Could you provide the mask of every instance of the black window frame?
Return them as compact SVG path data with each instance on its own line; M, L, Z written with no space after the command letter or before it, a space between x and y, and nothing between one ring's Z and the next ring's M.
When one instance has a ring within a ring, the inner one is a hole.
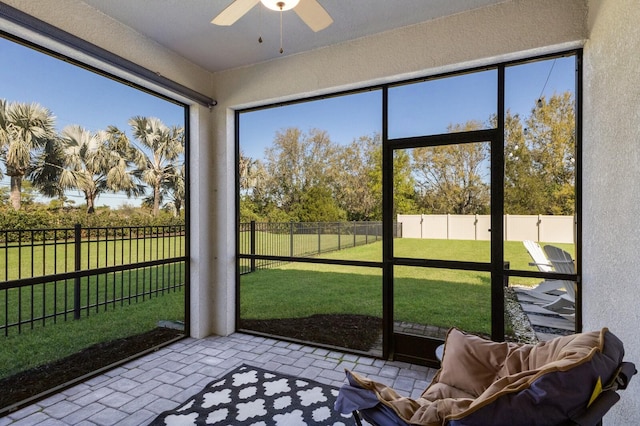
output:
M383 359L394 355L393 304L393 266L397 265L468 269L490 272L492 281L491 300L491 338L496 341L504 341L505 317L504 289L501 285L511 277L567 279L579 284L576 299L575 332L582 332L581 251L582 241L582 64L583 50L578 48L445 73L425 76L346 91L235 110L236 192L236 330L252 333L240 328L240 263L241 259L317 263L381 268L383 278ZM243 113L342 96L372 90L382 90L381 118L382 122L383 178L382 200L383 218L383 261L371 262L285 256L253 255L240 253L239 225L240 221L239 161L240 155L240 120ZM575 57L575 114L576 150L575 154L576 234L576 275L510 269L504 263L504 231L503 226L504 204L504 135L505 103L505 70L510 66L568 56ZM405 148L417 143L423 143L430 140L454 143L481 142L491 142L491 178L492 182L491 199L491 261L489 265L472 262L457 262L432 260L426 261L393 257L393 225L391 213L393 206L392 156L393 150L400 147ZM495 128L476 131L393 139L388 139L388 91L389 87L483 71L497 69L497 124ZM436 345L431 343L430 348L435 349ZM417 361L409 356L409 361ZM273 336L285 340L282 336Z

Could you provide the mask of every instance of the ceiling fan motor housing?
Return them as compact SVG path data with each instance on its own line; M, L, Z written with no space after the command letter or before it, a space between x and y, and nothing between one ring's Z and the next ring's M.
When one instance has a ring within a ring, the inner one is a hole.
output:
M286 11L294 8L299 2L299 0L286 0L288 1L280 0L260 0L267 8L278 11Z

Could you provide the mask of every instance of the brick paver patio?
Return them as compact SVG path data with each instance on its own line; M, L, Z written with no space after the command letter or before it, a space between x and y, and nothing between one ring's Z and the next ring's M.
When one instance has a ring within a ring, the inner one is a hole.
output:
M228 371L243 363L286 374L310 379L338 387L344 383L344 368L350 369L393 387L407 396L418 397L430 382L437 370L406 363L387 361L271 339L238 333L225 337L211 337L204 339L185 339L45 399L0 418L0 426L45 426L78 425L82 426L109 425L127 426L132 425L146 425L161 412L174 408L215 379L222 376Z

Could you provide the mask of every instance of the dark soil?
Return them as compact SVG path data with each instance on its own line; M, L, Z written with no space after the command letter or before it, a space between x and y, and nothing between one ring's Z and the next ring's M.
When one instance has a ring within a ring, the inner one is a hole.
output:
M31 369L0 380L0 413L3 408L8 407L53 388L93 372L168 341L182 335L183 331L166 328L157 328L145 333L91 346L79 352L52 363Z
M309 317L288 319L252 320L241 320L240 325L243 329L306 341L363 351L369 351L378 340L382 332L382 323L380 318L371 316L331 314L323 315L318 314Z

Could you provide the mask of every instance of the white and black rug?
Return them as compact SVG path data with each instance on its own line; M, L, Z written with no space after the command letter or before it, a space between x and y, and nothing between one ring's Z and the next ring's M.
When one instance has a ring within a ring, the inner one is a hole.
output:
M310 380L292 377L250 366L242 365L221 378L210 383L200 392L175 409L161 413L149 426L207 425L286 426L313 425L352 425L356 423L351 416L345 417L332 409L339 389Z

